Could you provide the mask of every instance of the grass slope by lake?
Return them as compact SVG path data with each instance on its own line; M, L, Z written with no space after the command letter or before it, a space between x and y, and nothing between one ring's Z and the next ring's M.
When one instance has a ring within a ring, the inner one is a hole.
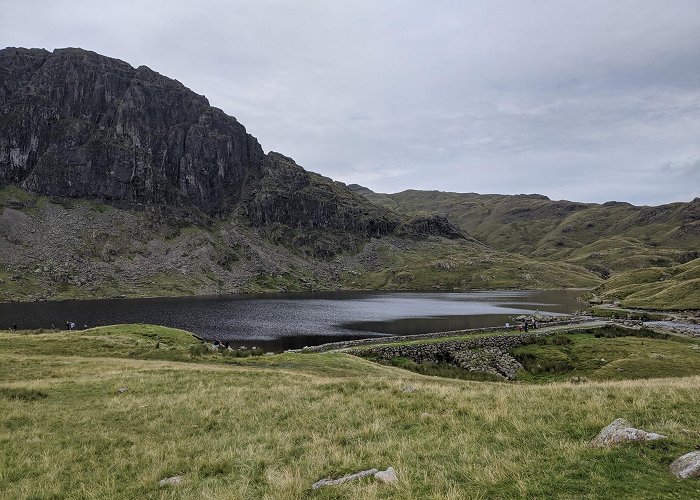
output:
M74 332L0 333L0 496L10 498L212 498L250 499L411 498L693 498L700 494L697 480L677 481L665 470L672 459L695 448L700 438L700 377L534 385L475 382L428 377L340 353L266 356L243 359L201 354L187 332L158 327L129 325ZM639 427L669 435L666 441L608 449L589 448L588 441L615 417L624 417ZM373 467L382 468L395 466L400 480L394 487L367 479L326 490L310 490L313 481ZM181 486L159 488L157 480L174 475L184 475Z
M581 265L603 276L626 270L652 266L664 267L686 262L697 257L700 246L700 198L684 203L674 203L652 207L619 202L600 204L550 200L542 195L504 195L411 190L393 194L374 193L368 189L354 185L350 186L371 201L409 216L430 213L443 214L473 237L495 249L535 257Z
M525 368L516 378L521 381L534 382L564 381L576 377L599 381L689 376L700 374L700 341L686 337L658 334L646 330L636 331L613 326L589 332L571 333L538 339L538 342L516 348L510 352Z
M612 301L616 300L626 307L662 310L700 310L700 258L683 264L670 267L654 267L624 272L609 279L599 286L594 293L605 300Z

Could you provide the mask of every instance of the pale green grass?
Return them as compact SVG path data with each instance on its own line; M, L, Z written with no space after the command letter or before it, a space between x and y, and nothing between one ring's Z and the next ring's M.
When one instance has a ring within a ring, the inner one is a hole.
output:
M105 344L125 342L128 348L113 348L107 357L98 357L99 331L75 335L75 356L67 353L59 335L57 353L50 352L54 337L0 333L0 478L0 498L187 498L267 499L393 498L406 499L519 498L694 498L700 494L698 481L676 481L665 470L673 458L694 448L700 439L700 377L589 383L581 386L564 383L541 385L479 383L428 377L370 362L341 353L267 356L225 364L219 356L188 362L165 359L131 359L149 354L130 352L130 341L154 342L153 334L161 336L170 349L157 349L176 358L186 354L187 336L157 328L139 339L138 326L129 326L130 333L117 329L100 337ZM587 443L606 423L623 416L639 427L670 435L667 441L652 445L591 449ZM397 486L382 485L370 479L327 490L310 490L312 482L372 467L383 468L394 465L400 478ZM158 479L178 474L186 478L179 487L158 488ZM128 387L127 393L117 393L118 387ZM401 391L409 384L415 392Z

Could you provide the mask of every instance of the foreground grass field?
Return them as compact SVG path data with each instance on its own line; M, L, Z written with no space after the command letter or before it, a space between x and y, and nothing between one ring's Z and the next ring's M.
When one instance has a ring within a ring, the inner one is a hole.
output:
M263 498L278 499L381 498L693 498L700 495L698 480L676 481L666 470L670 461L700 444L700 377L535 385L474 382L427 377L342 354L291 354L241 359L199 354L187 332L156 327L130 325L77 332L0 334L0 498ZM624 417L639 427L669 435L666 441L608 449L589 448L588 441L615 417ZM400 478L395 486L364 480L331 489L310 490L313 481L373 467L382 468L392 465ZM185 476L180 486L160 488L157 480L174 475Z

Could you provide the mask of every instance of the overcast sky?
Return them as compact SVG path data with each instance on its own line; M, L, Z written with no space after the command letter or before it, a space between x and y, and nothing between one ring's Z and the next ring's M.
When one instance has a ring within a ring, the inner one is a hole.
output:
M408 0L76 1L0 0L0 45L53 48L77 46L151 68L181 82L242 122L264 147L293 157L301 166L347 183L358 183L380 192L395 192L410 188L483 193L541 193L556 199L591 201L623 200L643 205L688 200L700 195L700 0L412 1Z

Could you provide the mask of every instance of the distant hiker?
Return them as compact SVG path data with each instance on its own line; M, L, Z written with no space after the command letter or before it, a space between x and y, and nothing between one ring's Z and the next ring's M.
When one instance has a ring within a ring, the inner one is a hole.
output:
M510 328L510 326L509 322L506 322L505 325L506 328Z
M523 327L525 332L529 331L528 330L528 323L526 320Z
M15 331L17 330L17 325L15 324L12 325L12 330Z
M70 326L70 322L68 321L66 321L66 330L70 330L71 329Z

